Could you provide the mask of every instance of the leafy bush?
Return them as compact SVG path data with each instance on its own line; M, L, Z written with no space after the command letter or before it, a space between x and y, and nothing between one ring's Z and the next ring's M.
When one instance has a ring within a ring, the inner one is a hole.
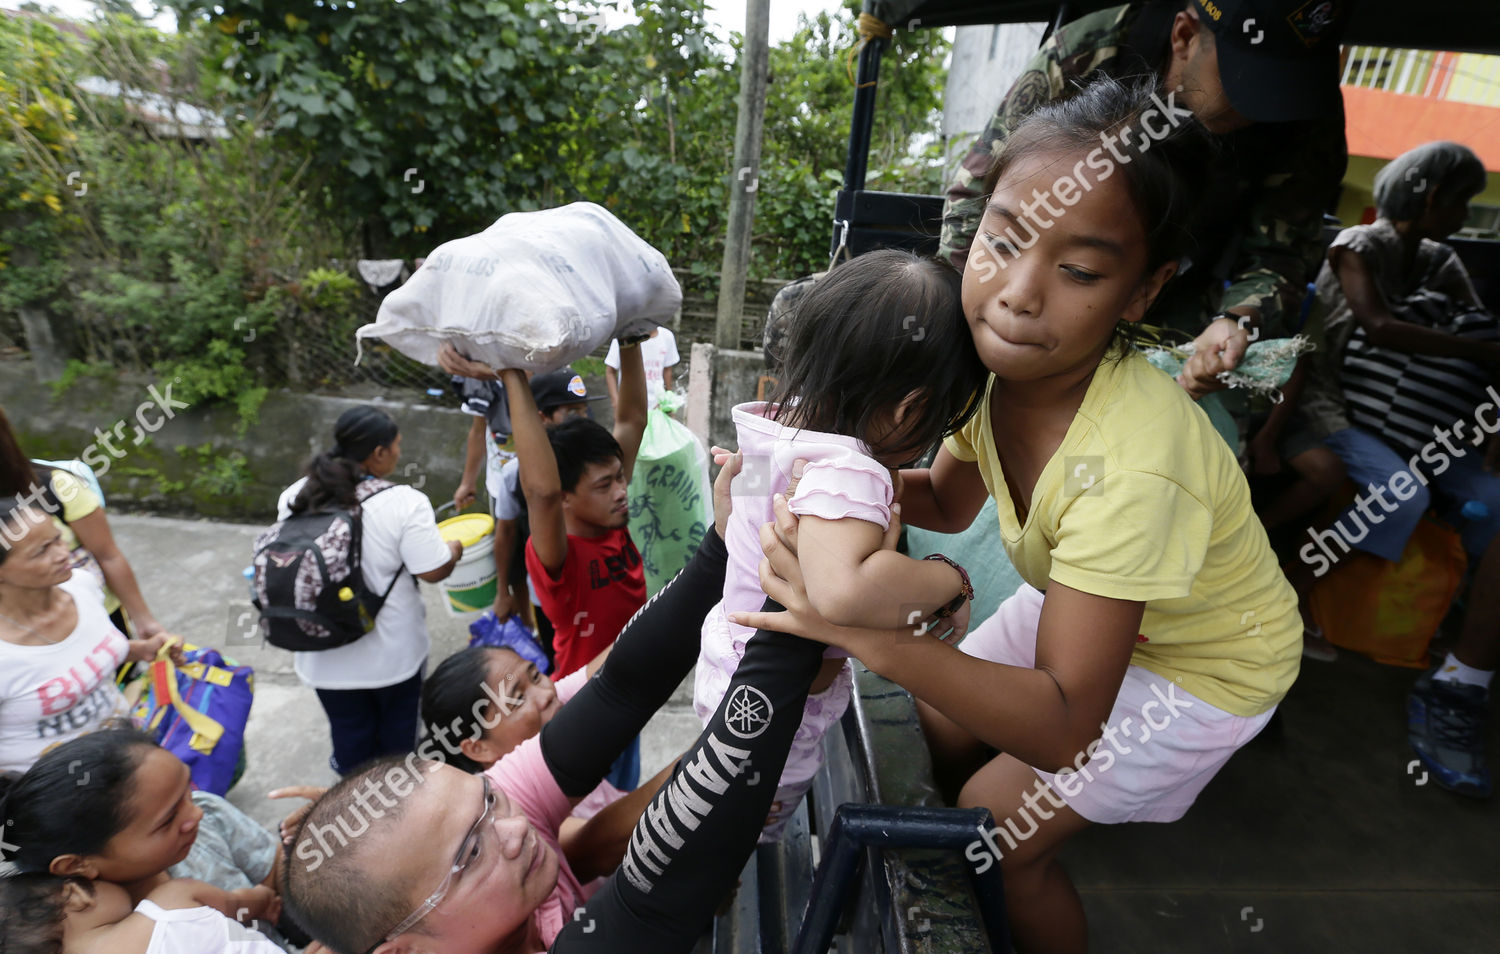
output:
M20 166L1 180L0 207L11 209L45 250L15 249L0 276L0 308L36 307L70 319L74 351L87 364L146 370L180 380L179 390L189 401L226 400L237 406L243 427L251 423L268 387L270 364L247 340L274 330L286 301L281 286L297 274L296 244L308 244L324 257L340 248L337 226L313 215L319 203L304 187L305 160L276 147L265 112L207 100L195 80L205 52L201 38L165 35L124 16L101 20L89 29L86 41L56 41L52 59L23 54L34 47L47 48L57 32L42 19L0 19L0 73L20 100L47 104L55 124L26 126L37 138L45 135L78 171L79 190L61 190L62 213L26 205L49 173L49 163L23 149ZM8 114L13 129L22 121Z
M739 51L711 37L704 0L637 0L633 23L603 30L598 14L612 3L475 0L301 4L293 15L277 0L167 0L180 17L180 32L165 35L129 17L100 17L77 39L36 16L0 18L0 161L0 321L27 308L72 331L71 355L90 365L168 374L188 401L232 401L247 427L272 386L315 387L348 379L354 328L371 318L372 299L341 263L361 257L416 257L446 239L476 232L502 214L587 199L607 206L687 273L690 292L716 295L729 193L739 180L733 165ZM795 38L772 49L763 155L758 174L752 277L792 277L823 268L854 98L845 67L856 0L842 12L802 21ZM939 35L901 33L882 70L870 187L931 191L939 185L933 136L946 44ZM420 382L433 373L378 349L361 373L378 382Z

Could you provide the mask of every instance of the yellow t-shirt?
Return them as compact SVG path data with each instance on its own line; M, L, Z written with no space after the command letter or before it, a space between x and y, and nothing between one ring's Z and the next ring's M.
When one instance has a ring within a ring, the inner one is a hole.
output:
M92 573L98 580L104 594L106 612L113 613L120 605L119 599L105 584L97 562L82 546L70 524L102 508L102 502L89 485L72 474L60 468L53 468L50 473L49 486L63 508L62 519L53 518L60 530L63 542L74 556L74 569Z
M1120 362L1109 357L1100 364L1061 445L1039 476L1025 524L1018 520L996 450L990 412L991 378L979 413L944 446L960 460L977 462L988 490L996 499L1002 543L1022 579L1044 591L1050 579L1091 594L1146 603L1132 663L1177 683L1190 693L1231 714L1250 716L1266 711L1283 697L1299 672L1301 628L1295 594L1278 566L1261 523L1252 510L1248 485L1234 456L1206 415L1169 376L1133 351Z
M101 500L86 483L74 475L60 468L53 468L50 472L50 488L63 507L63 521L70 523L88 515L103 506ZM76 546L76 536L72 538Z

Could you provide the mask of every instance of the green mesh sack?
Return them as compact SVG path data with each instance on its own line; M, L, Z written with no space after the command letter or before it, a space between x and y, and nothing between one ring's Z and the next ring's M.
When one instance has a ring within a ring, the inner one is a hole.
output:
M712 520L712 501L707 452L697 437L686 427L658 408L648 412L648 422L629 486L629 528L641 555L649 595L657 592L688 563Z

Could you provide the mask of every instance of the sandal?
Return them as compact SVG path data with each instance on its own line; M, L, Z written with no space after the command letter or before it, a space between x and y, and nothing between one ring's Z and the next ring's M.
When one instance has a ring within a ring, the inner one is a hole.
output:
M1338 656L1338 649L1324 637L1320 627L1313 625L1305 625L1303 634L1302 655L1306 658L1322 662L1334 662Z

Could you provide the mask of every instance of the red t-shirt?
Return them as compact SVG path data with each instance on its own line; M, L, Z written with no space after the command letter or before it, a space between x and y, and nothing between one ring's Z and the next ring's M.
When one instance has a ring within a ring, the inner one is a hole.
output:
M618 527L595 539L567 535L568 554L555 579L541 563L529 538L525 548L526 566L541 607L556 630L553 645L557 666L551 677L556 680L583 667L616 639L620 630L646 601L646 585L641 557L627 529Z

